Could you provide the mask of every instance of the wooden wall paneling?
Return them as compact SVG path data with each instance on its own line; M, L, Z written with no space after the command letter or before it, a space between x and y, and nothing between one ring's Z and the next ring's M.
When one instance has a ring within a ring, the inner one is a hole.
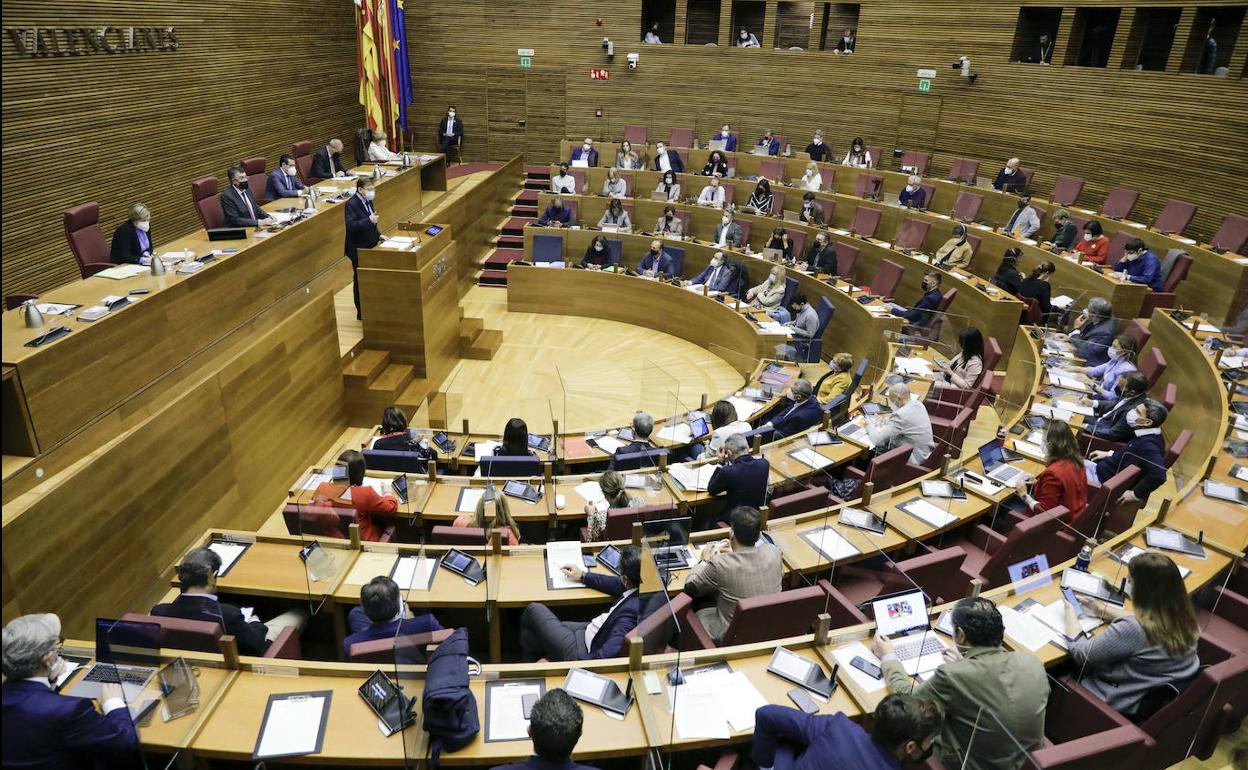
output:
M192 5L161 0L134 7L91 1L53 4L18 0L4 4L5 28L174 25L181 43L177 51L27 58L14 54L11 41L5 38L3 85L4 178L24 182L6 184L0 194L4 211L2 292L43 291L77 278L79 273L62 232L61 210L85 201L99 200L105 237L123 220L130 205L141 200L152 209L152 232L158 245L200 228L190 200L189 183L194 178L211 174L223 180L226 168L245 157L263 155L271 168L294 141L308 139L318 143L336 135L348 143L361 118L356 77L353 5L330 1L265 0ZM300 19L297 34L292 38L292 18Z
M490 158L508 157L524 152L526 130L521 121L525 118L526 102L526 77L524 71L496 67L490 69L488 82L489 146Z
M558 153L560 140L564 137L566 130L565 110L566 88L566 73L561 69L542 69L528 71L525 78L525 116L527 120L524 151L528 157L547 158Z

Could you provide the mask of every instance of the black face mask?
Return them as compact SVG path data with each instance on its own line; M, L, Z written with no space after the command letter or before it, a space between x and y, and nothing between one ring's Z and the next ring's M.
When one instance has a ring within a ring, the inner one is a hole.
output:
M240 190L244 190L247 189L248 185L247 181L245 179L244 181L235 183L235 187Z
M1020 200L1017 204L1017 208L1021 210L1027 206L1027 202L1022 200Z
M654 256L658 256L660 252L658 251L660 250L651 249L650 254Z

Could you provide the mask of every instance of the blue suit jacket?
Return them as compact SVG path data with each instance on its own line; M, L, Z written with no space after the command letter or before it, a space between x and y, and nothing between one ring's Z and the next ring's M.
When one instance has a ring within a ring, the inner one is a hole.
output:
M1111 318L1081 331L1080 335L1070 339L1077 355L1085 360L1087 366L1092 367L1104 364L1108 359L1108 349L1117 331L1118 323Z
M692 284L699 285L705 284L710 291L717 291L724 292L730 290L734 273L733 269L726 264L722 265L719 270L719 274L713 282L710 281L714 268L709 265L696 277L692 280Z
M708 492L713 495L725 494L725 505L719 519L726 519L731 510L738 506L762 507L765 502L769 471L769 463L765 458L755 457L747 454L717 468L708 483Z
M431 613L425 613L405 618L401 621L393 621L385 623L373 623L364 612L362 607L356 606L348 614L348 628L351 633L344 639L343 647L344 655L348 656L351 645L361 642L425 633L444 629Z
M800 432L819 423L823 416L822 406L814 396L795 406L790 402L782 406L771 421L774 433L773 439L783 438Z
M266 197L270 200L289 197L299 197L299 191L307 187L297 176L292 177L285 173L280 166L269 175L266 187Z
M665 151L669 159L672 172L680 173L684 172L683 162L678 153L674 150L669 149ZM654 162L654 170L661 170L657 155Z
M598 166L599 154L597 150L591 148L587 154L584 153L583 147L577 147L572 150L571 157L571 161L580 160L583 156L590 167L594 167Z
M1129 280L1134 283L1147 284L1152 291L1160 291L1163 284L1160 261L1150 250L1146 252L1132 262L1122 261L1121 266L1125 271Z
M918 326L926 326L930 321L942 298L942 292L937 288L925 293L911 309L898 312L894 310L894 314L906 319L908 323Z
M712 140L721 139L725 140L725 152L735 152L737 147L738 140L736 136L730 134L726 137L722 137L720 133L717 132L712 138Z
M661 250L657 260L657 273L663 276L671 276L675 274L675 266L672 258L665 250ZM643 273L649 270L656 269L655 265L656 261L651 252L647 251L640 264L638 271Z
M16 680L4 684L2 690L3 721L2 754L3 767L48 770L82 770L98 768L141 765L137 751L137 735L128 708L119 708L107 715L100 714L90 699L61 695L39 682ZM116 765L106 764L111 759Z
M351 196L344 207L346 233L345 240L345 252L354 265L358 261L358 248L373 248L380 242L381 234L376 224L370 221L370 215L368 204L357 194Z
M758 146L763 146L766 144L769 156L777 156L780 149L780 143L774 136L768 145L766 142L766 138L761 138L758 143Z
M572 216L570 207L565 205L561 208L557 208L552 202L546 209L537 222L540 226L552 221L557 221L564 225L570 224Z
M1146 501L1149 495L1165 481L1166 471L1163 464L1165 449L1164 441L1161 435L1150 434L1142 436L1134 436L1120 449L1115 451L1108 457L1096 462L1096 473L1098 479L1102 484L1122 470L1132 465L1140 467L1142 472L1132 492L1142 501Z
M589 649L589 659L599 659L616 657L624 655L627 641L626 635L637 626L641 608L641 600L638 593L634 592L613 610L595 636L592 645ZM617 598L621 596L626 589L622 579L614 575L585 572L582 581L586 587L605 593Z
M809 715L786 706L770 705L758 708L751 755L758 766L769 766L779 770L896 770L899 765L886 749L875 742L866 731L842 713L830 715Z

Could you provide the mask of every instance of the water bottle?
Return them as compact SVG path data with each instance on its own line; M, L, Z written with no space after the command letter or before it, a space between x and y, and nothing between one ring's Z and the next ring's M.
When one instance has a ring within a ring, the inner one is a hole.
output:
M37 300L31 299L22 303L25 325L30 328L37 328L44 326L44 318L37 306Z
M1087 572L1089 567L1092 554L1092 546L1090 542L1082 547L1077 556L1074 567L1077 570Z
M373 180L380 180L382 175L379 163L374 165Z

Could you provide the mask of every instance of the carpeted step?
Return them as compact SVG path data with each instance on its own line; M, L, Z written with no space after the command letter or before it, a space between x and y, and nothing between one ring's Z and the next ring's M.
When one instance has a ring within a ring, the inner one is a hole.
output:
M503 234L523 235L524 226L531 224L535 224L537 220L536 217L513 217L504 223L501 229Z
M478 281L479 285L484 286L488 286L505 287L507 282L507 274L506 270L494 270L483 270Z

